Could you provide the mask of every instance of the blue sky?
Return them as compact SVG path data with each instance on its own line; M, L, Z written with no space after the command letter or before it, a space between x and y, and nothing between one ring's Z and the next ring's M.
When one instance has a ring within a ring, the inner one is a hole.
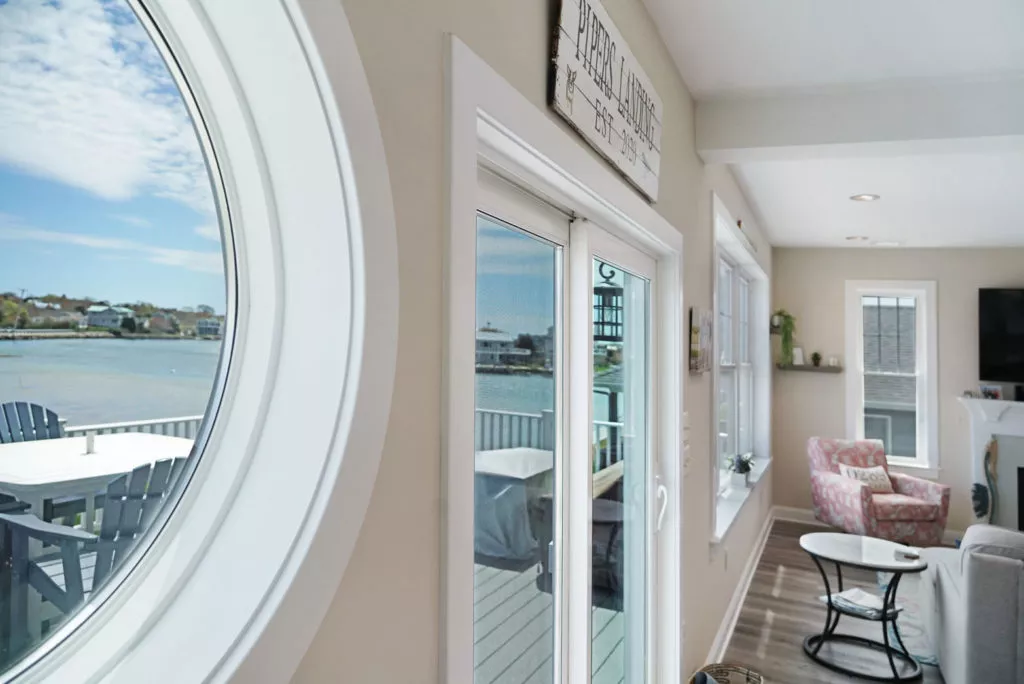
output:
M123 0L63 0L59 3L36 0L0 0L0 251L4 265L0 272L0 291L87 296L120 302L149 301L161 306L210 305L222 313L226 300L219 229L206 166L188 114L162 60Z
M491 326L513 334L522 333L545 334L548 327L554 324L556 248L550 244L482 217L478 220L477 243L477 327Z

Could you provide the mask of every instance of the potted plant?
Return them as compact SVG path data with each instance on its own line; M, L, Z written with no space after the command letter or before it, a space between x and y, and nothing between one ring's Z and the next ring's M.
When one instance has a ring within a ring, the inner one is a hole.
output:
M731 472L730 481L731 488L745 488L749 486L749 477L754 461L754 457L752 453L737 455L726 458L726 467Z
M822 355L818 352L814 352L811 356L811 360L814 367L820 367L822 359Z
M772 319L773 327L776 320L778 321L777 329L781 337L781 353L780 364L787 366L793 364L793 355L795 327L795 317L784 309L778 309L773 314Z

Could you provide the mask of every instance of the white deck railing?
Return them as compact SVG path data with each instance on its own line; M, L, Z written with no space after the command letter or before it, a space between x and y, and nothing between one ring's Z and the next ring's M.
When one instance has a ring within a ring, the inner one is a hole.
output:
M554 411L543 411L539 414L497 410L477 409L475 419L475 447L477 451L523 447L552 449L555 437ZM594 465L595 472L621 460L624 448L622 422L593 421Z
M123 422L76 426L64 426L64 433L66 437L84 436L88 432L99 434L129 433L136 432L157 434L194 439L204 416L193 416Z

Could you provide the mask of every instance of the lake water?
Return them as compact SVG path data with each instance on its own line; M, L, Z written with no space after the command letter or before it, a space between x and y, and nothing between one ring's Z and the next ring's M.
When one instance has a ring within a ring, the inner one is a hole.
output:
M154 419L203 414L206 410L222 344L212 341L176 340L67 339L60 340L0 341L0 402L25 401L40 404L53 410L70 425ZM554 379L545 375L516 375L476 374L477 407L536 414L554 407ZM595 420L605 420L607 413L607 398L601 394L595 394Z
M62 340L0 341L0 403L11 401L27 401L43 405L53 410L70 425L177 417L204 414L209 399L222 343L213 341L178 340L66 339Z
M543 410L550 410L554 408L554 378L546 375L511 375L476 373L476 392L477 408L538 414ZM607 420L608 401L606 394L594 393L594 420Z

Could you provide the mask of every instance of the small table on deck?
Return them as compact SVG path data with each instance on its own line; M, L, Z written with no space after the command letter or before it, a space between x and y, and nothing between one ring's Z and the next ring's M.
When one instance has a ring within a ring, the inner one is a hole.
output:
M194 440L150 433L121 433L94 436L94 453L86 454L86 437L62 438L13 443L0 445L0 493L12 496L29 505L31 513L42 519L44 501L69 496L82 496L87 504L82 526L91 531L95 515L95 496L103 492L111 481L141 466L165 459L188 457ZM35 592L29 592L29 632L37 639L40 631L38 616L41 599ZM30 554L38 556L42 545L33 539L30 543Z
M879 681L905 682L922 677L922 668L909 653L902 641L896 623L899 611L896 607L896 592L902 575L906 573L920 573L928 567L924 560L905 558L899 554L904 551L917 551L901 544L864 536L840 533L812 533L801 536L800 545L813 559L824 581L827 595L827 612L824 632L805 637L802 650L814 661L830 669L850 676ZM832 589L821 560L834 562L838 583L838 594L843 591L842 565L875 571L893 573L882 600L882 609L871 614L854 611L834 603ZM883 652L886 656L893 676L889 678L847 668L819 656L820 649L825 642L849 644ZM881 622L884 643L858 636L834 633L841 615L867 620ZM891 622L900 650L895 649L889 642L888 626ZM896 664L897 659L905 664L900 673Z
M119 476L131 472L134 468L165 459L187 457L191 452L193 440L150 433L123 433L94 436L94 453L86 454L86 437L63 438L23 442L0 445L0 493L8 494L30 505L32 514L42 517L44 500L81 495L86 497L87 513L83 521L87 530L91 527L94 510L94 496L85 496L102 493L110 482Z
M536 553L536 541L530 526L529 507L543 495L551 492L553 481L554 455L552 451L532 448L519 447L475 452L476 493L475 547L479 555L513 561L524 561Z

